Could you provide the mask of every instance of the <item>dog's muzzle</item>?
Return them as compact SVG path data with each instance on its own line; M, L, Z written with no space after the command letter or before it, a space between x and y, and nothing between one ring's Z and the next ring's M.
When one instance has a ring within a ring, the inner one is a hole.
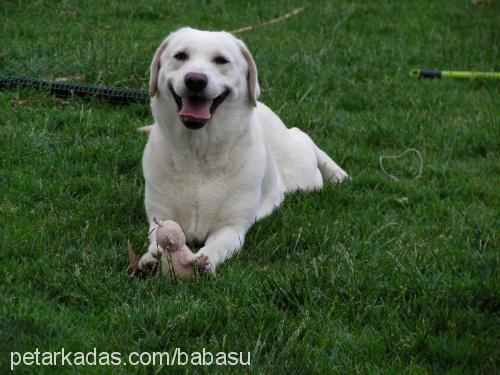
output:
M169 87L170 91L177 105L180 119L186 127L193 130L201 128L208 123L217 108L226 98L229 94L231 92L227 89L221 94L215 98L211 99L205 97L199 93L182 97L177 94L171 84ZM189 84L192 86L201 87L203 82L195 79L194 81ZM186 81L186 85L189 89L189 86ZM203 87L206 87L206 82ZM186 80L189 75L188 73Z

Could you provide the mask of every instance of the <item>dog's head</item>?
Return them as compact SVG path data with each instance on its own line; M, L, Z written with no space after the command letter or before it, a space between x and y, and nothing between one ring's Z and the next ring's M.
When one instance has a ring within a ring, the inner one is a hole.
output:
M238 102L250 107L256 105L260 92L257 75L257 71L253 58L244 43L227 32L214 32L202 31L189 28L182 28L168 36L156 51L151 65L150 88L150 96L165 98L170 104L175 105L180 119L185 126L191 129L199 129L209 122L215 114L218 107Z

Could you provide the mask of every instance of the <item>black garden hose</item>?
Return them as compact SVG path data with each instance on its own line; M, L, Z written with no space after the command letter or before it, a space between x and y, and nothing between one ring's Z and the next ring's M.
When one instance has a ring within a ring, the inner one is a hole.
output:
M73 83L61 82L53 82L44 80L34 79L26 77L4 77L0 79L0 90L5 89L13 89L24 88L39 91L47 91L56 96L64 98L73 97L78 97L86 99L97 98L113 104L124 105L135 103L144 104L148 104L150 96L148 92L140 89L126 89L111 87L104 87L92 85L85 85Z

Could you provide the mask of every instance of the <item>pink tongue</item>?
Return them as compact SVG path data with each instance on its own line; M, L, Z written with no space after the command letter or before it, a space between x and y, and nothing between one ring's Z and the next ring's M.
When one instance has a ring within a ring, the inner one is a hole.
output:
M207 120L211 118L210 108L212 104L213 100L207 100L196 103L194 103L186 97L182 97L182 106L179 115L201 120Z

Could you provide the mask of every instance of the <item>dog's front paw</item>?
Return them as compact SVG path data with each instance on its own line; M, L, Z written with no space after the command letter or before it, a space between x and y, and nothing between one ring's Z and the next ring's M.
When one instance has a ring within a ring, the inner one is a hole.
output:
M209 267L210 266L210 262L208 256L204 254L202 254L196 258L196 261L195 261L198 268L205 269Z
M159 262L158 258L149 252L145 252L147 253L143 254L139 261L138 266L140 271L147 273L151 272L158 264Z
M196 262L196 264L199 274L203 276L215 276L215 269L211 263L208 256L205 254L201 254L197 257Z
M346 172L340 168L336 168L333 173L331 177L331 180L335 183L337 184L341 183L350 179L349 175Z

